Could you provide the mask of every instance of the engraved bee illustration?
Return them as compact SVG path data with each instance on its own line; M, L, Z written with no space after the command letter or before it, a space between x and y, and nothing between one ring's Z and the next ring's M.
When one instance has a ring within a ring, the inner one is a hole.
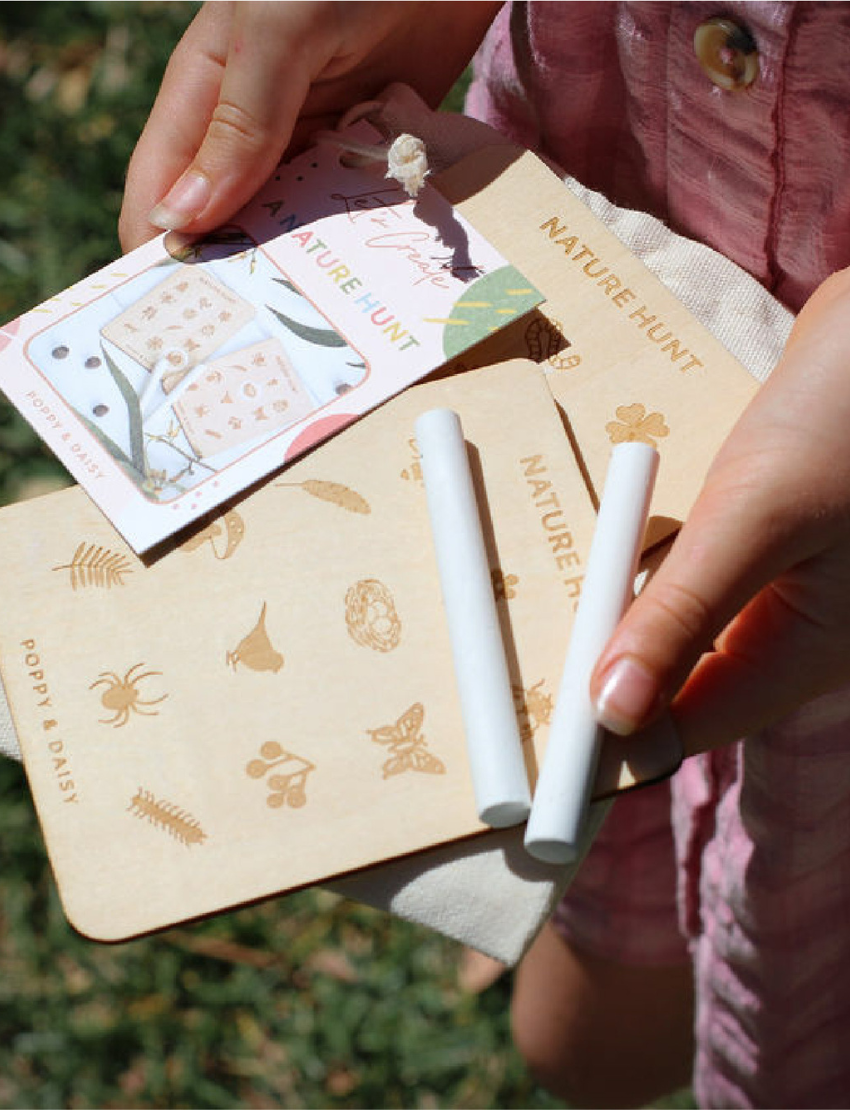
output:
M402 479L423 484L423 476L421 464L421 456L416 439L412 438L407 441L411 451L411 460L410 467L404 469L399 473Z
M169 695L165 694L153 699L144 699L140 696L139 685L151 676L159 676L162 672L152 671L136 674L145 664L139 663L130 668L122 678L112 671L103 672L89 688L92 690L102 686L106 687L100 698L102 706L113 713L112 717L99 721L117 728L128 723L131 713L149 716L158 714L158 710L148 710L148 707L161 703Z
M544 692L543 688L545 680L541 678L539 682L527 689L514 685L512 689L515 707L517 712L521 741L525 742L531 739L540 725L548 725L553 711L554 705L552 696Z

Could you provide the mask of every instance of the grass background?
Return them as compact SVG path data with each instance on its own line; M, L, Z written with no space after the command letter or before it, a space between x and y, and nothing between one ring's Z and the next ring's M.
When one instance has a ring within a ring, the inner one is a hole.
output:
M0 1107L562 1107L534 1084L511 1044L508 1019L510 974L480 993L464 986L461 948L438 935L321 891L310 891L128 944L104 947L80 939L64 922L21 766L0 758ZM0 9L0 323L7 322L120 254L115 231L127 161L153 101L169 53L197 6L184 3L60 3L4 3ZM68 482L66 473L0 396L0 505ZM663 1105L693 1106L687 1093ZM448 106L460 106L459 88Z

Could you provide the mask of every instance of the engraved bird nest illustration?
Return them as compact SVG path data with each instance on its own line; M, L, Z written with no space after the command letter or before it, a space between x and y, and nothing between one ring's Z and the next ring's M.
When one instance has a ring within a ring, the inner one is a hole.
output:
M377 579L363 579L350 587L345 596L345 620L350 635L357 643L381 652L389 652L399 645L401 634L401 624L392 595L386 586Z

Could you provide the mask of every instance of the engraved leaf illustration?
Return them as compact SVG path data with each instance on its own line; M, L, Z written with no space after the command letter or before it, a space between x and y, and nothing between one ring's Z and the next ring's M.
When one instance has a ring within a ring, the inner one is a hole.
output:
M335 348L347 347L347 341L333 329L317 328L304 324L289 317L270 306L266 306L276 319L295 335L305 341L316 345Z
M207 838L197 819L173 803L156 799L150 791L140 788L131 800L128 809L136 816L167 832L176 839L188 846L201 843Z
M132 573L133 568L128 558L120 552L115 552L96 544L87 544L84 540L77 547L69 563L56 566L53 571L68 570L72 588L96 587L107 588L124 585L123 576Z
M313 479L308 479L299 483L282 482L276 483L281 486L297 486L316 498L332 503L348 511L363 514L370 514L371 506L367 500L355 491L340 483L325 480Z

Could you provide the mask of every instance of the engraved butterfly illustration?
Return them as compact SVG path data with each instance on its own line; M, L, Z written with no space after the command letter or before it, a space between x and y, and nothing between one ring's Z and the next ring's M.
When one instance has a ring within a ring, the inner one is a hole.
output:
M383 778L388 778L407 771L413 771L432 774L444 774L446 769L442 761L428 751L425 737L421 733L424 717L424 706L418 702L412 705L394 724L368 731L373 741L379 744L387 746L388 758L383 765Z

